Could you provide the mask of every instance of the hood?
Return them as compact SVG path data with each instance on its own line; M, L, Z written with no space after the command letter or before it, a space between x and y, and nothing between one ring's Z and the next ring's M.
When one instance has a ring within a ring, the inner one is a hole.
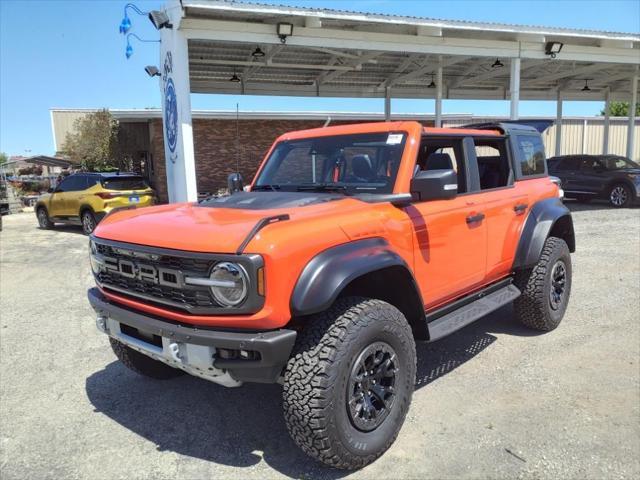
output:
M629 174L640 175L640 168L632 167L627 167L629 168L625 168L618 170L617 171L617 172L621 172L627 174Z
M117 212L107 217L99 224L94 233L97 238L101 238L135 244L182 250L217 253L234 253L260 219L274 215L289 214L292 222L298 218L308 218L341 210L337 204L358 203L342 195L309 193L282 192L261 192L243 193L197 203L172 204Z

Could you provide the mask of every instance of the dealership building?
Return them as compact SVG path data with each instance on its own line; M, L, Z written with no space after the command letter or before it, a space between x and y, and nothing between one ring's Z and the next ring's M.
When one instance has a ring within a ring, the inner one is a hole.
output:
M239 112L239 129L236 129L236 111L196 111L192 113L197 192L199 196L215 193L225 187L228 174L236 171L236 161L245 180L252 177L274 139L288 131L348 123L385 121L384 113L304 112ZM110 110L125 131L129 140L133 140L140 164L146 166L143 170L162 201L168 201L167 182L163 136L162 113L159 109L133 109L129 110ZM563 133L559 147L559 154L603 154L604 117L563 117ZM83 109L51 109L54 148L58 152L62 150L67 133L72 132L77 119L97 110ZM626 155L628 119L624 117L611 117L609 128L608 153ZM442 114L442 125L447 127L507 119L497 117L475 116L468 114ZM548 120L550 127L542 134L548 156L556 154L556 134L555 117L535 117L536 120ZM434 126L435 115L415 114L408 113L392 115L392 120L416 120L427 126ZM640 158L640 142L636 142L633 156L636 160ZM635 121L635 136L640 139L640 121Z

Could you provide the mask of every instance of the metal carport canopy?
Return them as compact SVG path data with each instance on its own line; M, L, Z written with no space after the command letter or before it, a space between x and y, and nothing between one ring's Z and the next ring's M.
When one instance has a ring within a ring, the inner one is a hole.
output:
M520 58L520 100L556 100L556 89L561 88L564 100L604 100L607 88L612 100L628 100L630 93L629 82L640 63L640 35L555 28L439 20L315 9L215 1L182 0L183 16L179 25L188 40L191 92L213 93L350 97L385 97L385 87L391 87L393 98L436 98L435 89L426 88L439 66L443 67L443 98L494 99L509 99L510 68L492 68L493 61L498 57L508 66L511 58ZM293 23L293 34L282 45L276 33L277 22ZM563 42L563 48L554 60L545 54L545 42ZM258 44L266 54L264 58L254 58L251 54ZM239 83L228 82L235 71L241 79ZM586 78L591 90L583 93Z
M510 100L510 118L517 119L520 100L556 100L558 104L558 124L562 123L562 100L605 100L607 108L611 100L636 101L640 60L640 34L634 34L431 19L308 8L241 3L231 1L169 0L164 8L173 27L161 29L160 83L163 99L164 131L169 201L195 200L197 196L189 93L245 94L258 95L385 98L385 115L389 119L391 98L435 98L436 127L440 125L443 99L479 99ZM277 23L290 23L294 29L283 44L277 33ZM560 42L564 46L554 59L545 53L546 42ZM634 118L629 116L628 147L632 152ZM603 152L607 150L608 124L606 120ZM257 46L265 53L261 58L252 55ZM497 58L504 67L493 66ZM238 82L229 81L235 75L240 78Z

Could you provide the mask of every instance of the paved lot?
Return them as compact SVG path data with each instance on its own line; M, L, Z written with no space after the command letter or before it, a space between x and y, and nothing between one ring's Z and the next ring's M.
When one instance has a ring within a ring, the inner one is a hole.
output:
M50 231L37 230L33 213L4 217L4 230L0 234L0 439L1 479L34 478L329 478L594 478L640 478L640 209L615 211L597 204L586 207L573 205L579 250L574 256L574 288L567 316L557 331L537 336L515 324L509 307L435 344L418 346L418 383L410 413L397 442L383 458L360 472L350 474L321 467L300 453L288 436L281 416L281 387L248 385L231 390L188 376L164 383L138 377L116 362L105 337L98 333L84 292L92 283L87 257L87 238L71 226Z

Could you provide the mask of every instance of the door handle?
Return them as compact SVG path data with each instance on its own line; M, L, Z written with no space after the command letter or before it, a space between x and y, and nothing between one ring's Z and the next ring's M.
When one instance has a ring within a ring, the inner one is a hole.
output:
M486 217L483 213L477 213L479 214L470 215L466 217L466 223L469 224L480 222Z
M514 206L514 210L516 214L521 214L525 212L528 206L527 204L518 204Z

